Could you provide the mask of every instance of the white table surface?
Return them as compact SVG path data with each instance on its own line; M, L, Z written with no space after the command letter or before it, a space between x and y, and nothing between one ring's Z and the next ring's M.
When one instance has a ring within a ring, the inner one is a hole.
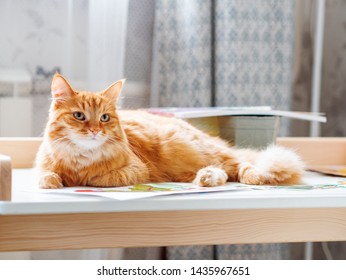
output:
M43 214L49 214L103 212L122 212L155 211L196 210L221 210L244 209L303 208L329 208L346 207L346 188L305 190L285 190L281 189L273 190L245 190L213 193L185 194L121 201L106 198L84 195L52 194L40 193L32 190L37 190L37 177L33 169L19 169L13 171L12 186L13 184L12 198L12 202L0 202L0 215ZM304 178L304 183L311 184L335 183L346 180L345 178L325 176L320 174L307 172Z

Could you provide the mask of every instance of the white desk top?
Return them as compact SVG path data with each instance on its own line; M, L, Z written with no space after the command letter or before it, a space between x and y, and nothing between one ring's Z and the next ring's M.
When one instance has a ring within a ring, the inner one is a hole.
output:
M31 190L37 189L37 177L32 169L13 170L13 190L11 202L0 202L0 215L27 214L51 214L101 212L124 212L147 211L168 211L191 210L220 210L243 209L262 209L285 208L321 208L346 207L346 184L344 188L303 190L286 190L282 189L260 190L245 190L213 193L183 194L124 201L113 200L106 198L84 195L48 194L34 192ZM337 183L346 180L346 178L324 176L314 173L307 173L304 179L304 183L309 184Z

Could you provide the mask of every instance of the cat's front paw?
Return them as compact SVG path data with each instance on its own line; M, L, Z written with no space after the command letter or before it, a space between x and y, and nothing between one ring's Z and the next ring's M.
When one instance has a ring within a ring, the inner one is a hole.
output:
M198 171L196 177L193 182L193 183L202 187L211 187L223 185L227 182L228 176L225 171L219 168L215 167L207 167Z
M53 172L47 172L49 173L44 173L40 178L39 183L39 187L43 189L55 189L62 188L63 186L61 177L57 174Z
M255 185L262 185L267 183L266 178L263 173L258 168L251 164L247 163L241 165L239 171L239 181L244 184Z

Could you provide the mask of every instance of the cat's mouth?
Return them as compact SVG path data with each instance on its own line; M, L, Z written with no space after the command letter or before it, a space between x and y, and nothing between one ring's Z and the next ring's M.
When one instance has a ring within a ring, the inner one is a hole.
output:
M106 138L101 136L102 135L92 135L94 136L89 135L84 137L74 135L72 136L71 134L70 140L79 147L83 149L94 149L99 147L105 142Z

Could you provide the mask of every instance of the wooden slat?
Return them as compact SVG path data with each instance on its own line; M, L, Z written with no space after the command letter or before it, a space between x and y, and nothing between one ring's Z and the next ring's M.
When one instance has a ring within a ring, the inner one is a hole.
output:
M11 166L11 162L10 157L2 155L0 155L0 201L10 201L11 199L11 185L12 183L11 178L12 173Z
M277 144L290 148L297 152L303 159L307 165L346 165L346 138L326 138L323 137L319 138L277 138Z
M328 208L326 209L278 209L274 211L269 209L243 210L197 211L172 211L115 213L101 213L58 215L36 215L0 216L0 251L53 250L91 248L133 247L162 246L220 244L262 243L275 242L335 241L346 240L346 209Z
M11 157L12 163L12 168L31 168L34 164L35 157L39 147L42 141L42 138L26 138L0 138L0 153Z

